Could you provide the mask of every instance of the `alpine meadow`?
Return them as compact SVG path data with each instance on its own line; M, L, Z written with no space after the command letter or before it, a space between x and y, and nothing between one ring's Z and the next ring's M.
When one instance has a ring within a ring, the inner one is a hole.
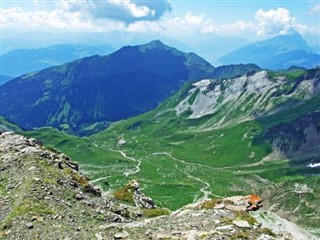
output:
M320 30L319 24L320 6L318 1L238 2L204 1L194 2L160 0L152 1L15 1L1 1L0 109L0 239L190 239L315 240L320 238Z

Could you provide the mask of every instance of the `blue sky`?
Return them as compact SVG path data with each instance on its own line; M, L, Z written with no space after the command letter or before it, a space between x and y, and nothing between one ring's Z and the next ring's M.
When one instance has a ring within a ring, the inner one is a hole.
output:
M279 7L284 8L289 10L293 17L295 17L300 21L310 24L310 25L315 24L315 21L319 21L318 17L320 16L318 11L318 15L314 14L309 14L312 9L319 5L320 1L294 1L290 0L284 1L258 1L260 0L252 1L238 1L234 0L232 1L199 1L199 3L195 1L172 1L172 7L177 14L178 15L182 15L187 12L190 11L197 15L204 14L218 22L224 23L239 20L247 20L245 21L253 20L256 12L260 9L262 9L266 11L279 8Z
M161 36L182 41L191 42L195 37L218 36L245 39L249 41L256 41L272 37L281 34L286 34L296 31L305 37L311 39L314 45L320 44L320 1L295 1L291 0L279 1L268 0L264 1L235 1L212 1L146 0L81 0L77 1L59 0L50 0L46 1L36 0L25 1L1 0L1 21L2 37L18 35L16 36L21 37L21 33L32 32L43 32L56 34L67 33L103 33L120 32L123 36L135 34L156 38Z
M112 25L117 26L114 28L126 31L157 31L157 25L164 32L171 27L167 22L179 24L181 32L188 28L191 22L195 25L196 20L201 24L211 25L211 30L202 30L202 32L215 32L223 35L228 33L218 29L213 29L214 25L225 25L230 27L238 22L246 23L247 27L235 30L235 35L246 33L253 31L252 27L256 27L255 32L259 33L259 23L277 18L279 21L270 22L268 27L272 29L273 25L278 25L278 29L282 27L286 28L285 24L292 24L291 28L294 28L302 33L319 34L319 29L320 1L295 1L291 0L281 1L235 1L190 1L168 0L147 1L127 0L121 1L103 0L89 0L69 1L65 0L47 1L36 0L22 1L2 0L2 27L6 29L26 30L26 26L32 29L39 29L46 28L47 31L57 31L61 30L70 31L109 31L113 30ZM260 9L262 11L260 15L265 14L262 20L257 20L257 14ZM267 13L273 10L276 12L272 15ZM179 33L179 28L174 29L175 33ZM271 32L265 34L277 34L277 32ZM283 9L287 11L281 11L277 9ZM286 23L286 19L280 18L288 18Z

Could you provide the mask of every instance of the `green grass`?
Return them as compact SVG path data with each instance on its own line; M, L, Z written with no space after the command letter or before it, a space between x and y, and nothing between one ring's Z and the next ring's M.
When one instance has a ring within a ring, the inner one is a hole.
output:
M274 80L276 77L280 77L285 76L286 80L290 81L295 79L301 77L306 74L306 70L300 69L295 69L293 70L274 71L268 71L268 75L269 79L270 79Z
M126 184L128 185L126 185L120 189L114 192L114 197L119 200L127 202L133 205L134 203L133 195L134 191L134 189L132 185Z
M20 217L26 215L30 216L39 214L40 215L44 215L42 214L48 215L55 214L55 211L49 208L45 204L38 202L23 200L24 201L20 202L18 206L12 210L5 220L6 223L10 223L13 219L20 216Z
M188 100L189 105L192 105L194 102L200 91L200 90L198 87L190 97Z
M82 138L69 135L50 128L44 128L26 134L43 140L48 145L56 147L67 154L80 163L81 169L93 180L102 178L97 183L105 189L114 191L120 188L133 178L137 178L144 189L145 194L153 198L159 207L167 207L171 209L176 209L197 199L201 198L204 194L199 190L205 187L205 182L211 185L206 189L212 193L211 197L224 197L239 194L249 194L255 191L249 182L257 181L257 176L274 182L278 182L304 174L299 167L293 168L287 160L267 162L257 165L251 165L258 162L270 153L271 147L260 136L264 128L259 122L255 121L244 122L234 126L209 131L197 132L189 129L190 123L172 113L167 113L163 121L156 112L149 112L144 115L112 124L108 130L100 132L90 137ZM118 140L122 137L126 140L126 144L122 146L117 146ZM136 162L122 156L119 151L123 151L130 157L134 158ZM136 170L137 160L141 161L139 173ZM125 177L124 172L136 173Z
M19 126L18 126L11 122L7 121L4 117L0 116L0 125L2 125L7 128L11 130L11 131L18 132L18 133L23 131L22 130Z
M184 113L178 116L172 108L188 95L192 85L188 83L172 97L163 102L157 109L138 116L111 124L108 128L89 137L82 138L68 135L49 128L43 128L27 134L43 140L47 145L58 148L79 162L82 170L106 190L117 190L134 178L138 179L146 194L153 198L159 206L176 209L203 196L201 188L211 192L208 197L224 197L233 195L254 193L267 184L263 179L274 183L297 179L302 176L313 174L315 171L307 170L303 164L295 165L287 158L266 162L259 162L272 151L272 146L264 138L265 130L281 123L288 123L306 114L320 110L320 95L287 110L265 117L250 121L236 123L237 119L252 108L257 99L254 95L249 96L243 110L235 109L226 117L235 123L218 129L205 130L223 117L229 107L233 107L233 103L222 106L220 110L214 114L197 119L188 119L188 113ZM284 72L288 82L284 88L286 92L291 91L295 79L302 77L305 71L297 70ZM197 90L189 99L189 105L195 102ZM118 146L118 141L123 138L126 142L125 146ZM271 72L269 77L275 79L278 73ZM87 130L93 130L95 126L88 126ZM120 151L126 154L129 158L124 157ZM140 170L137 171L138 161ZM279 101L288 101L278 98Z
M257 224L257 223L256 219L251 216L247 211L237 211L236 210L235 215L236 220L241 220L246 221L251 225Z
M144 121L140 126L140 130L136 131L128 130L128 126L133 122L137 122L140 117L132 120L126 120L112 125L109 131L105 131L88 138L82 138L71 136L53 129L45 128L27 134L42 140L47 144L58 148L79 162L83 170L92 179L105 178L97 182L106 190L110 189L117 190L133 178L139 179L145 193L153 198L159 206L176 209L204 195L199 190L205 186L204 181L211 186L207 189L218 196L227 196L244 193L249 189L242 186L248 176L242 174L239 178L235 179L239 174L236 166L253 163L258 161L269 152L268 145L254 145L251 138L242 139L245 133L252 137L259 132L259 124L252 122L243 123L240 127L234 127L200 133L185 130L176 132L174 126L160 137L162 124L156 127L157 123ZM125 151L128 156L141 160L140 171L127 177L122 174L127 171L134 171L137 163L120 155L119 150ZM117 144L119 136L123 134L127 144L119 148ZM250 158L251 152L255 152L255 156ZM174 159L169 156L163 153L170 153ZM232 167L232 169L223 169L223 167ZM154 155L157 151L161 154ZM187 127L180 127L186 130Z
M269 128L273 126L277 125L281 123L288 123L302 116L311 112L316 112L320 111L320 95L317 95L309 100L300 105L272 115L264 117L258 119L259 123L265 128Z
M155 209L143 209L143 213L146 217L151 218L160 216L164 215L168 215L170 212L166 209L157 208Z

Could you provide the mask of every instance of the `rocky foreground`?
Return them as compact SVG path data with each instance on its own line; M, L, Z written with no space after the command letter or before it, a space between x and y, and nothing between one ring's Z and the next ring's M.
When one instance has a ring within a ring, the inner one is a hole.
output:
M80 173L78 165L61 152L48 150L37 139L31 139L9 132L0 132L0 239L7 239L146 239L257 239L261 240L282 239L295 239L290 233L282 232L277 234L266 228L250 215L249 211L259 209L261 201L258 196L237 197L209 200L190 205L171 213L163 209L157 209L155 203L149 198L143 195L136 180L129 184L112 196L107 196L94 186L90 182L84 175ZM121 197L125 196L132 200L132 205L120 201ZM152 218L147 218L162 214L164 215Z

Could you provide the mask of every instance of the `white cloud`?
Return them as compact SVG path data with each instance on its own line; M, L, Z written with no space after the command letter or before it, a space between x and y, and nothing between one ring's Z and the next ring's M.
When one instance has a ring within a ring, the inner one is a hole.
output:
M156 33L161 33L165 31L165 27L162 21L139 21L130 24L127 26L126 31L130 32L145 33L151 33L149 32Z
M168 19L164 19L151 23L147 21L133 23L128 26L129 31L138 32L146 32L150 31L153 32L157 31L168 35L181 36L193 34L210 33L232 36L242 36L255 35L262 36L283 34L287 34L296 31L302 34L307 33L319 34L317 28L313 26L308 26L303 24L297 23L295 18L290 13L287 9L281 8L265 11L261 9L256 12L255 17L255 21L243 21L241 20L224 24L218 24L207 18L203 14L197 15L189 12L183 17L177 17Z
M171 6L167 0L148 1L136 0L125 0L119 1L109 0L101 1L89 0L73 1L61 0L61 6L65 9L72 12L80 12L85 15L95 18L111 19L124 22L128 24L138 21L147 20L154 21L152 20L157 20L166 12L171 11Z
M20 30L54 30L71 31L96 32L104 30L116 30L120 27L124 28L124 25L118 22L107 21L101 22L97 24L93 22L89 19L85 17L78 12L67 12L60 9L56 9L51 11L24 11L20 8L16 7L9 9L3 9L2 14L0 18L4 28L12 28Z
M256 22L257 20L256 27L256 33L261 36L266 35L272 35L287 34L296 31L302 34L308 33L315 34L319 34L319 29L315 26L310 26L298 23L295 17L291 16L290 11L284 8L277 8L276 10L272 9L268 11L265 11L261 9L256 12L255 16Z
M169 32L174 33L188 34L201 33L206 33L225 34L229 35L230 34L235 34L247 31L253 29L253 24L250 22L241 21L237 21L233 23L223 24L218 24L214 23L211 19L207 18L203 15L195 15L188 11L184 18L176 18L165 20L165 23L163 23L164 28Z
M190 12L188 12L185 17L185 21L191 24L196 25L203 24L204 20L204 15L198 15L200 16L194 15Z
M94 32L109 31L118 31L139 32L170 35L170 36L181 37L188 35L212 33L229 36L248 36L256 34L259 36L283 34L288 33L294 30L300 33L310 33L319 34L319 28L297 23L295 19L287 9L281 8L265 11L261 9L256 12L255 17L255 22L241 20L224 24L217 24L209 18L202 14L198 15L188 12L184 17L174 17L167 15L166 17L160 18L165 12L169 10L168 0L158 1L129 0L123 1L105 0L107 1L82 0L74 1L61 0L60 2L50 1L57 7L53 10L24 11L20 8L3 9L0 18L4 28L27 30L70 31ZM41 4L41 1L34 0L37 4Z
M295 18L291 16L289 11L286 9L282 8L278 8L275 10L272 9L268 11L265 11L261 9L256 12L255 18L257 22L258 31L257 32L258 35L280 34L285 34L295 29Z
M310 12L311 14L315 14L320 13L320 3L316 5L310 10Z
M134 22L128 26L128 30L134 32L160 32L168 35L181 36L193 34L210 33L232 36L244 36L253 35L262 36L283 34L287 34L296 31L302 34L307 33L319 34L318 28L314 26L308 26L303 24L297 23L295 18L290 13L287 9L279 8L278 9L265 11L261 9L256 12L255 17L256 21L243 21L241 20L224 24L217 24L210 19L205 17L205 15L196 15L190 12L189 12L183 17L178 17L166 19L159 21L150 22L148 21Z
M114 2L112 3L124 9L130 13L134 18L142 18L150 16L152 17L155 16L155 10L151 10L149 7L145 6L139 6L134 3L128 0L119 2Z

